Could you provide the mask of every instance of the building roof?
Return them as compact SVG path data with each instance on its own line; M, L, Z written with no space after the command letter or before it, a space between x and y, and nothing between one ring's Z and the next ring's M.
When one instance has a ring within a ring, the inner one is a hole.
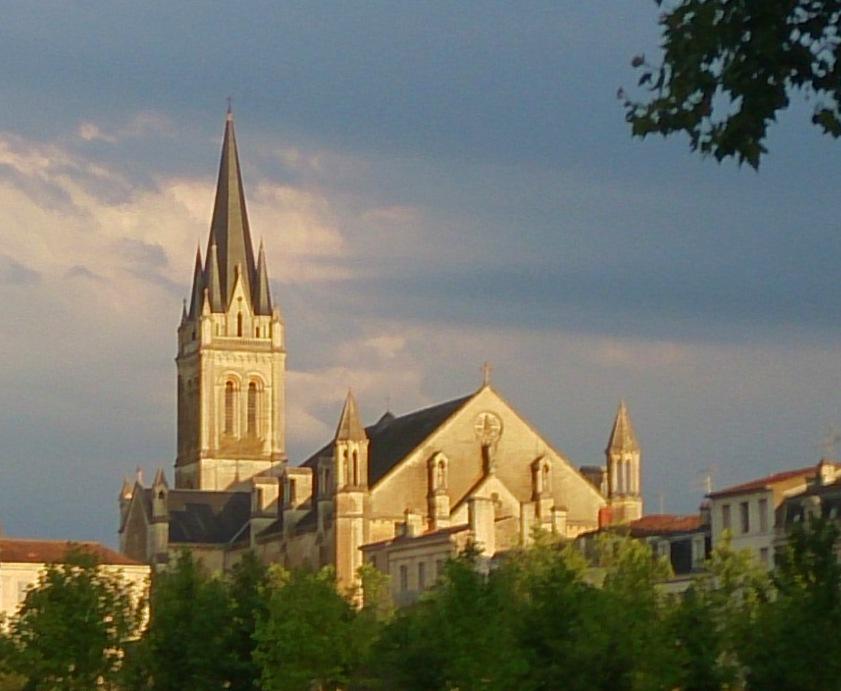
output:
M193 287L191 293L190 305L188 315L190 319L196 319L201 313L203 297L205 286L202 264L201 252L200 247L197 247L193 280Z
M258 253L257 274L256 276L257 280L254 292L254 308L257 314L268 315L272 313L272 305L264 246L261 239Z
M704 525L700 515L649 514L627 524L632 537L643 537L668 534L691 532L701 529Z
M216 193L206 254L205 281L211 276L214 269L218 269L219 285L223 302L221 309L227 309L239 270L245 294L255 304L255 287L258 282L236 142L233 117L229 110L226 121ZM211 248L216 247L216 267L212 266ZM214 304L213 310L220 309Z
M707 496L711 498L718 498L726 496L755 492L767 489L771 489L772 485L796 479L801 476L804 480L813 479L817 473L817 467L813 465L803 468L779 472L709 493Z
M640 446L625 402L621 401L617 412L606 450L609 453L628 451L633 452L640 452Z
M93 556L101 563L107 565L142 565L141 563L125 556L97 542L85 541L76 542L68 541L8 538L0 538L0 563L61 563L66 560L68 553L74 549L79 549Z
M356 401L351 391L349 389L340 418L335 437L336 441L362 441L366 439L366 434L360 421Z
M369 463L369 485L373 485L383 477L395 466L473 397L473 394L404 415L388 419L385 414L375 425L365 428L369 441L368 459ZM302 465L314 468L319 458L330 454L333 441L307 459Z
M171 543L214 544L223 544L231 542L250 519L250 491L213 491L176 489L168 491L167 504L170 518L169 527L169 539Z
M462 525L450 526L425 532L415 536L399 535L395 537L375 542L365 544L360 547L363 551L367 551L391 545L414 544L421 542L433 541L461 533L470 529L468 524L460 524Z

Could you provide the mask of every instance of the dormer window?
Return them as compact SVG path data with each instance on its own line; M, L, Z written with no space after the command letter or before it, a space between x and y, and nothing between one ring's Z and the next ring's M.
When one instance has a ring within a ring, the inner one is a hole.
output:
M444 454L439 452L432 457L429 462L429 486L432 493L446 491L448 479L448 459Z

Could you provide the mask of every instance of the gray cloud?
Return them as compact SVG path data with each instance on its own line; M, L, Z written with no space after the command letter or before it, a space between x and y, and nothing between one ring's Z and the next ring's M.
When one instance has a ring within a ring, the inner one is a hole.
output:
M9 256L4 254L0 254L0 285L28 285L40 282L41 277L40 273L28 267Z
M286 315L295 423L289 432L298 459L332 426L343 386L360 383L362 409L375 418L389 395L398 412L468 391L478 383L478 364L491 359L503 392L577 462L598 462L617 398L627 396L645 448L646 491L666 491L668 510L692 510L700 497L694 476L705 465L718 464L720 483L816 459L818 437L839 415L837 268L841 260L836 146L813 132L799 103L773 130L768 161L759 174L695 159L682 141L631 141L614 92L633 80L629 56L656 46L656 6L592 0L586 3L480 3L250 4L248 13L230 4L119 3L105 6L15 5L5 8L0 30L1 131L60 151L45 179L0 164L0 180L38 205L27 217L5 217L4 233L15 233L24 249L0 257L0 284L13 307L0 329L0 344L12 365L0 366L2 461L11 478L0 489L5 524L21 534L114 538L114 493L122 473L172 462L174 421L172 347L181 302L191 277L190 251L206 235L210 217L197 218L203 190L185 201L160 198L166 180L211 181L216 171L225 95L233 93L246 188L254 212L260 184L284 185L322 203L311 226L292 227L294 213L273 224L267 205L253 232L266 237L274 294ZM76 251L87 238L110 258L43 253L71 284L29 266L32 254L63 239ZM368 342L405 336L400 354L389 360ZM134 203L133 216L114 226L120 205ZM106 137L79 137L82 123L94 125ZM306 255L313 226L326 231ZM76 186L98 203L79 206ZM44 208L51 235L35 223ZM75 222L73 240L63 231L68 220ZM293 147L303 158L279 155ZM163 223L177 211L179 224Z

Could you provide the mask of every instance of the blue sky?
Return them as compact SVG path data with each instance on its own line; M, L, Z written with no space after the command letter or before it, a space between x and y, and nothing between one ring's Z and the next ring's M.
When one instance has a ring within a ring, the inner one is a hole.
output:
M836 277L841 257L838 146L808 125L808 107L797 102L773 129L761 172L693 157L684 139L632 141L615 91L633 86L632 55L656 52L656 4L592 0L586 3L92 3L8 4L0 30L0 238L0 294L6 307L0 325L1 520L10 534L115 540L116 493L123 475L172 464L174 456L174 345L181 298L189 291L194 246L207 235L227 95L232 95L253 232L266 243L275 299L283 309L288 329L290 454L297 462L331 434L345 390L353 385L366 419L375 420L388 402L397 414L475 389L483 360L494 362L494 380L501 392L578 465L600 462L618 400L626 398L644 448L644 487L649 510L694 511L701 497L700 475L711 467L718 487L774 470L817 463L822 437L839 424L839 294Z

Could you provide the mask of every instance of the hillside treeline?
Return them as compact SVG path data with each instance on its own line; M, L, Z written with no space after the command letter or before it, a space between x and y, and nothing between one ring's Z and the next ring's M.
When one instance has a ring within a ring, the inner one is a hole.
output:
M146 619L144 603L135 603L121 578L104 574L89 556L79 552L68 563L49 567L0 637L0 689L77 690L105 689L174 691L358 689L411 690L548 690L595 691L759 689L841 690L841 657L837 643L841 622L841 573L835 552L837 529L832 525L817 521L794 533L771 576L756 568L747 556L724 547L714 551L705 574L680 596L659 588L667 567L644 544L611 536L601 538L594 563L586 564L577 548L540 537L532 547L511 554L485 574L480 556L471 550L448 563L439 583L412 606L394 610L383 575L364 569L365 605L354 606L352 594L337 592L332 572L290 572L262 565L250 555L225 577L208 574L186 553L153 580Z

